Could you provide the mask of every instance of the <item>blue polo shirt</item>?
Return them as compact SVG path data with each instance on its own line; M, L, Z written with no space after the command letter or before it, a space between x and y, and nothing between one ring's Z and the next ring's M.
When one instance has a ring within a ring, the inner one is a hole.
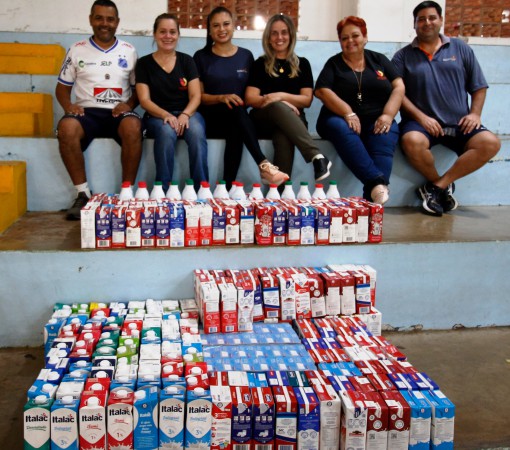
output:
M430 60L424 51L419 48L417 38L410 44L399 50L394 56L392 61L405 84L407 98L424 113L436 119L442 126L458 124L459 120L470 112L468 95L480 89L489 87L472 49L462 40L439 35L443 44ZM402 111L403 120L409 119Z

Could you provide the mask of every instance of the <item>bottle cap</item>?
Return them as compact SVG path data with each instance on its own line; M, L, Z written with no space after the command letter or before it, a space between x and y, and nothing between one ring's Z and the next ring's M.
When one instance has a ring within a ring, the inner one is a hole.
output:
M314 186L317 188L323 188L324 187L323 184L322 184L319 183Z
M147 183L145 181L142 181L138 182L138 187L141 188L145 188L147 187Z
M162 182L160 181L155 181L154 184L156 186L162 186Z
M193 391L195 395L201 396L205 394L205 392L204 388L200 387L196 387Z
M292 182L293 181L289 180L285 182L285 186L286 185L292 186Z
M34 398L34 403L39 405L44 404L48 402L48 398L46 396L42 395L39 395Z
M302 181L301 183L300 181L300 185L303 186L308 186L308 182L306 182Z
M261 184L259 183L253 183L253 187L256 188L260 188L261 186Z
M226 183L226 181L224 180L220 180L217 184L225 185Z
M272 188L276 188L279 187L275 184L270 184L269 187Z
M131 183L128 181L124 181L123 183L122 181L121 187L124 188L129 188L131 187Z
M190 386L194 386L198 384L198 379L194 376L188 376L186 379L186 383Z
M68 395L61 397L61 402L64 404L72 404L74 400L73 396L69 395Z
M174 186L176 186L180 183L177 181L171 181L171 185Z
M46 383L42 386L41 390L42 392L49 393L54 389L54 385L50 383Z
M185 184L188 185L193 185L194 183L192 179L186 179Z
M336 181L330 181L329 184L331 185L335 185L336 187L337 183Z
M135 391L135 397L137 400L141 400L146 398L146 391L144 390L137 390L139 391Z
M169 386L165 388L165 393L168 394L174 394L178 393L178 388L175 386Z
M115 393L118 398L126 398L128 395L128 391L124 389L120 389L115 392Z
M90 397L87 401L87 405L90 406L96 406L100 404L99 398L95 397Z
M210 186L210 184L206 181L202 181L200 184L201 186L205 188L209 188Z

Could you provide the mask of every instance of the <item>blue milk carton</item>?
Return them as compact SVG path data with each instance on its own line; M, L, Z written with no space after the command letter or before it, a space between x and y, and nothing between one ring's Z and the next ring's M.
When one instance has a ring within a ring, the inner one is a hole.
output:
M185 445L185 449L194 450L209 450L211 443L212 407L212 400L210 392L199 387L187 392L188 395L186 407Z
M51 410L51 450L79 450L78 420L78 413L80 400L71 396L64 396L53 403Z
M320 415L320 403L312 387L295 387L294 392L296 396L298 407L297 450L319 450Z
M159 431L158 429L159 419L158 415L159 411L159 389L155 386L148 386L135 392L134 411L134 448L138 450L157 450L159 447Z
M433 391L422 391L426 399L430 404L432 409L431 420L431 450L449 450L454 448L454 427L455 405L439 390L435 390Z
M431 407L424 395L421 391L400 391L401 394L409 405L411 409L411 416L409 442L409 450L429 450L430 446L431 426Z
M159 447L174 450L182 450L184 445L186 398L186 388L179 385L171 385L160 391L159 412Z

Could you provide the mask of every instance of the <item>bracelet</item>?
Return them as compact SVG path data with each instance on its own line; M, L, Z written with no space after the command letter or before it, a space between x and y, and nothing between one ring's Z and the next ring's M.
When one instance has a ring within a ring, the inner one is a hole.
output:
M188 113L184 112L181 112L181 114L185 115L189 118L191 118L191 117Z
M356 116L358 115L354 112L350 112L352 113L349 113L343 116L345 120L346 119L348 119Z

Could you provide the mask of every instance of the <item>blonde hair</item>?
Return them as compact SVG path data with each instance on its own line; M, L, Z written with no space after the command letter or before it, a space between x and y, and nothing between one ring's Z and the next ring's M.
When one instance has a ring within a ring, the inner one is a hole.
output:
M290 68L290 78L294 78L298 76L299 72L299 59L294 52L297 38L296 37L296 28L291 18L283 14L276 14L269 19L264 30L262 38L262 43L264 51L265 71L272 77L278 77L279 75L276 69L276 57L275 52L270 43L271 29L276 22L281 21L287 26L289 33L289 45L286 60L289 64Z

